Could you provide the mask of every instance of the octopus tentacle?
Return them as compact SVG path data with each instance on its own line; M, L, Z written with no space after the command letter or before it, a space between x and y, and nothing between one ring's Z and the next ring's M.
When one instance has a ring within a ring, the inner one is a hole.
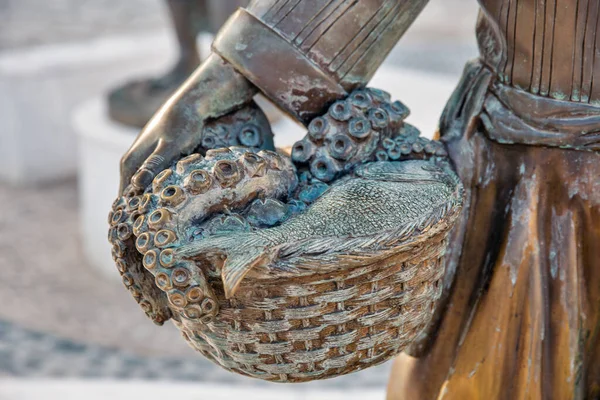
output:
M305 138L295 144L292 149L292 160L298 167L300 171L309 170L313 177L323 182L331 182L350 170L358 164L375 160L375 156L383 140L390 137L403 126L403 121L408 114L408 109L400 103L389 103L389 93L374 89L355 90L348 98L336 102L332 104L326 114L311 121L308 127L308 133Z
M293 196L307 205L312 204L323 192L329 188L329 184L352 172L358 165L375 161L396 161L434 159L442 159L448 157L443 143L421 137L418 129L404 121L410 114L409 109L399 101L391 101L389 93L375 88L354 90L346 99L335 102L324 115L313 119L309 125L307 135L293 146L291 158L299 173L300 185Z
M144 262L148 265L152 265L151 256L156 249L150 247L150 240L147 251L142 254L136 248L136 239L146 226L144 222L146 218L139 218L156 201L149 192L150 188L146 189L146 194L129 186L113 204L109 216L109 228L108 239L112 246L112 256L124 284L148 317L152 319L156 324L161 325L174 315L171 310L173 303L181 305L180 296L173 288L168 294L158 286L156 275L150 273ZM200 157L211 148L251 144L256 147L273 150L273 136L267 118L256 104L252 103L246 107L215 120L208 122L202 134L202 138L196 154L179 161L175 167L177 174L182 174ZM160 187L169 179L172 169L166 169L154 179L152 189ZM181 199L183 191L174 187L174 192L162 200L173 206ZM198 298L203 296L200 289L191 288L184 294L191 303L198 303ZM165 230L159 236L168 235L163 243L166 247L174 237ZM183 275L176 270L176 276L183 282ZM212 307L208 303L203 304L205 309ZM160 282L170 285L165 279ZM202 186L196 182L191 185ZM158 277L164 279L164 274ZM202 270L195 273L202 274ZM149 252L148 258L144 256Z
M166 296L157 288L151 275L147 273L142 264L140 253L136 250L135 243L136 239L134 235L134 222L140 215L138 208L141 201L140 193L130 187L124 196L116 200L109 215L109 240L112 244L112 255L123 282L141 308L156 324L161 325L172 316L167 304Z
M219 310L218 298L208 280L216 275L222 261L208 256L203 260L197 259L191 260L176 256L174 249L186 243L215 231L249 227L246 220L234 211L244 209L258 199L269 199L286 198L295 186L296 172L290 161L271 151L254 151L240 146L207 151L204 157L198 154L188 156L157 176L152 183L151 188L141 199L138 208L139 215L135 221L133 233L136 237L136 248L143 257L142 261L145 268L154 278L156 287L166 294L169 309L180 318L197 320L203 323L210 323ZM184 227L177 224L181 220L193 222Z

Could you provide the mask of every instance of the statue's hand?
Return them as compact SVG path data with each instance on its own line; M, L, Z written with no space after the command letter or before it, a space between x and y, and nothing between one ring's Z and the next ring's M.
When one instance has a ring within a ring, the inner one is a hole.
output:
M121 169L121 186L119 196L115 202L109 220L111 225L109 240L113 247L113 257L125 284L147 315L160 325L171 317L171 311L168 305L178 301L167 297L160 284L164 275L154 276L145 266L149 261L144 261L136 245L136 236L139 232L134 223L139 220L143 191L161 184L166 175L154 176L164 170L187 153L205 154L209 149L240 145L261 149L273 150L273 138L267 118L259 107L252 100L255 90L247 81L214 55L201 67L163 107L141 133L122 160ZM203 293L201 297L194 288L189 295L196 300L205 298ZM186 162L178 161L178 172ZM215 304L209 300L205 308ZM173 298L181 300L178 294ZM211 291L203 290L206 295ZM148 245L155 244L151 240Z
M264 114L251 100L257 90L229 65L216 55L211 55L167 102L163 106L144 128L121 161L121 172L120 195L131 182L135 190L147 187L158 172L162 171L183 155L189 154L201 147L210 148L234 145L251 145L257 147L272 148L271 132ZM221 132L216 132L213 139L223 143L211 143L210 123L222 120L223 124L239 126L242 130L244 123L250 122L255 126L245 133L240 131L238 137L234 137L228 132L229 136ZM262 136L264 143L257 143L256 135Z

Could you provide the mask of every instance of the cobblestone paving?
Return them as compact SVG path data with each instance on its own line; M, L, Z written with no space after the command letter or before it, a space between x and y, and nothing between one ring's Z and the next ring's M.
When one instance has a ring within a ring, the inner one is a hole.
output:
M36 188L16 187L0 184L0 266L2 286L0 290L0 318L34 330L52 333L58 336L114 348L122 347L138 354L150 355L187 356L190 350L180 337L176 329L170 324L157 328L145 316L118 280L103 275L85 261L81 249L76 182L64 182Z
M9 322L0 320L0 377L87 378L140 379L206 382L215 383L229 383L238 385L267 386L273 384L241 376L226 371L199 356L195 358L183 357L145 357L122 350L87 344L44 333L21 328ZM332 380L295 385L306 389L318 387L341 387L380 388L385 387L391 364L386 364Z

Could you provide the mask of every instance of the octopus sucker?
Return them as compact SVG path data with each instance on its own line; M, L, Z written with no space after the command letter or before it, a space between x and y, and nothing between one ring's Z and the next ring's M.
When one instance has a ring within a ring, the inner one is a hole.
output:
M348 99L338 101L332 104L326 114L313 120L308 126L308 133L305 138L295 144L292 149L292 159L300 172L307 169L318 179L324 182L332 182L356 166L365 162L378 160L377 153L385 139L391 139L404 125L403 121L408 115L408 108L389 103L389 96L383 92L362 89L351 93Z
M329 126L328 119L323 117L316 117L309 123L308 128L308 134L312 141L317 142L321 140L326 136Z
M181 175L187 172L191 166L199 162L203 159L203 155L197 153L189 156L185 157L177 162L176 166L176 170L177 174Z

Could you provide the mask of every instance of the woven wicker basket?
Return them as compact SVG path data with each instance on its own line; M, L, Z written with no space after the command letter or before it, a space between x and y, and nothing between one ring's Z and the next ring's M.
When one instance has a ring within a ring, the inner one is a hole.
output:
M290 279L250 280L243 285L235 299L225 301L222 290L215 284L216 295L221 299L219 315L214 322L204 325L188 319L183 319L176 323L191 346L225 368L244 375L277 382L302 382L333 377L364 369L386 361L406 348L430 322L435 305L440 296L446 232L442 231L431 237L425 235L405 252L371 265L320 275L314 275Z
M211 153L212 162L196 155L180 161L177 166L160 175L143 197L132 193L116 202L110 217L112 227L109 234L116 263L126 285L147 314L159 325L171 317L192 347L225 368L244 375L277 382L302 382L338 376L384 362L403 350L417 338L430 322L441 291L447 235L460 210L462 191L458 178L449 171L450 180L457 186L439 209L388 244L383 243L365 256L340 257L339 261L289 273L278 270L249 274L230 298L226 298L219 262L206 263L206 259L176 258L177 249L190 241L187 236L199 200L206 210L234 196L227 195L227 189L218 189L211 203L210 195L195 193L188 187L198 165L222 166L223 157L241 167L247 156L244 151ZM248 173L237 183L238 193L251 193L254 186L280 179L284 187L293 170L289 161L269 151L256 154L267 161L260 179ZM220 171L210 170L217 176ZM227 170L234 164L226 164Z
M418 137L418 130L403 122L409 111L399 102L389 103L386 93L370 89L353 93L348 100L334 103L327 113L311 122L307 137L295 145L290 158L274 152L235 147L215 149L186 157L158 175L144 193L131 189L112 206L109 239L113 245L113 256L125 284L147 315L159 324L171 318L191 346L226 369L265 380L283 382L301 382L338 376L384 362L409 346L430 324L441 290L447 235L461 208L462 186L445 159L447 154L442 144ZM287 227L313 211L322 226L339 228L339 220L349 227L378 226L371 231L318 232L301 238L295 233L311 231L307 228L276 235L287 242L257 246L252 240L275 232L256 222L255 206L284 214L270 229ZM407 168L413 168L396 182L414 181L396 190L390 185L378 192L378 200L393 192L395 197L386 197L388 202L371 204L387 226L353 218L363 215L370 190L363 192L340 191L350 197L334 197L334 203L318 202L346 183L393 180L389 168ZM227 242L230 250L219 253L206 245ZM326 186L331 183L326 193L310 190ZM310 172L319 182L301 178ZM243 265L246 275L231 271ZM415 161L402 164L386 160ZM407 216L400 223L394 216ZM341 218L340 207L348 212Z

